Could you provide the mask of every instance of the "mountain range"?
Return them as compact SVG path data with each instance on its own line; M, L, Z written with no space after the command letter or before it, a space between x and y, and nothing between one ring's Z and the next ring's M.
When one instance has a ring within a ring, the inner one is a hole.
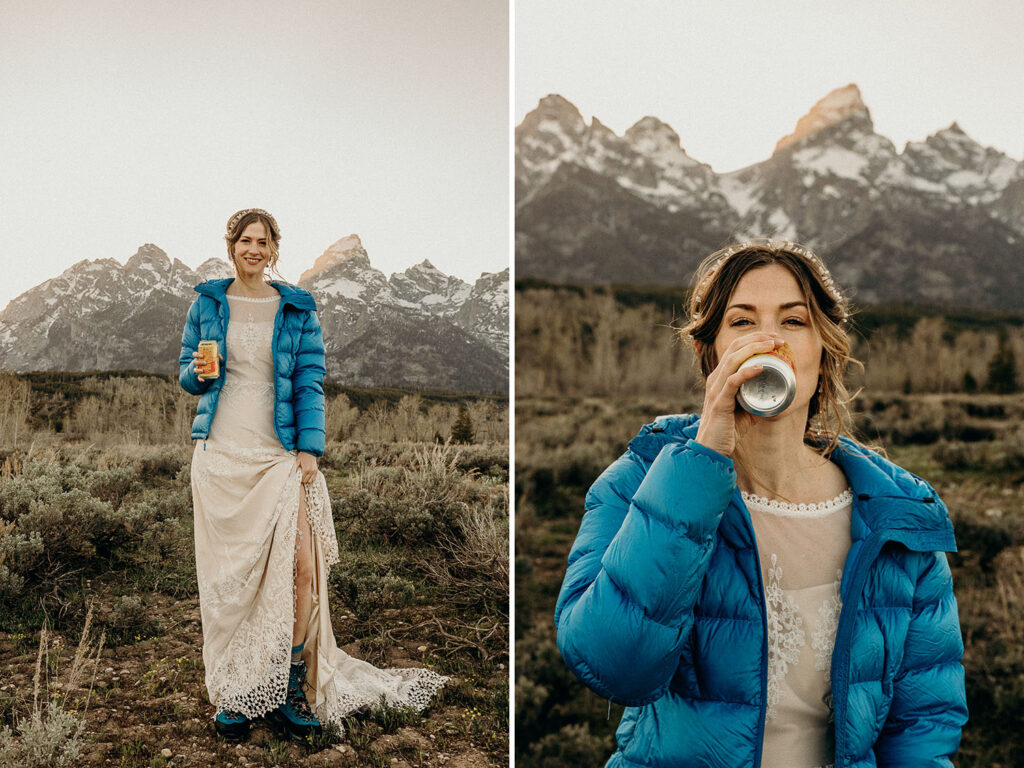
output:
M350 235L329 246L297 283L314 294L325 339L328 378L349 386L393 386L463 391L508 392L508 268L497 274L484 273L472 285L443 273L426 260L388 278L372 266L358 235ZM0 358L3 368L15 371L136 369L157 372L176 372L183 322L199 281L234 276L226 259L210 259L194 270L152 244L145 244L123 265L114 259L84 260L12 300L0 314Z
M1024 163L972 140L956 123L898 151L891 140L877 133L858 86L851 84L830 93L798 120L793 132L779 140L770 159L721 175L686 152L676 131L656 117L643 117L620 136L593 117L588 125L574 105L560 95L547 95L515 130L516 219L516 277L575 283L687 284L703 257L732 241L757 236L782 237L809 245L821 255L856 303L899 302L1024 310Z

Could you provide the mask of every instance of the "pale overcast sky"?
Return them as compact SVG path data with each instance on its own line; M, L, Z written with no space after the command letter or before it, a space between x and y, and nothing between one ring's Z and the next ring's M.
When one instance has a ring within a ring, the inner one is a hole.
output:
M593 115L620 135L643 115L654 115L675 128L687 153L723 173L769 158L778 139L791 132L799 118L832 89L856 82L879 132L893 140L900 151L908 140L919 141L956 121L974 139L1020 160L1024 155L1024 4L1017 0L957 0L940 3L929 0L782 0L775 2L720 0L713 2L590 0L516 0L514 5L516 54L514 119L517 124L548 93L559 93L577 106L588 122Z
M283 230L280 271L293 282L331 243L354 232L360 236L374 266L390 275L427 258L440 269L468 281L508 267L509 11L506 0L325 0L181 2L146 0L0 0L0 225L3 229L0 305L83 259L112 258L124 262L148 241L192 267L224 253L224 225L234 210L260 206L274 214Z

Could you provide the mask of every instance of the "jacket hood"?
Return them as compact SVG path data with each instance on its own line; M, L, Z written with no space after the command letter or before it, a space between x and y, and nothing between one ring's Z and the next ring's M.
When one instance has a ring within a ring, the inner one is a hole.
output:
M928 547L946 551L955 551L952 523L949 519L948 510L928 483L876 453L845 437L840 437L839 445L830 458L843 470L851 486L859 516L854 525L864 528L855 532L855 538L861 538L876 530L898 530L926 534ZM693 413L659 417L642 428L629 444L629 449L651 462L665 444L695 439L701 418Z
M281 281L270 281L271 285L275 287L281 295L283 303L291 305L298 309L305 309L316 311L317 306L312 294L304 289ZM235 278L224 278L213 280L207 280L195 286L194 290L200 294L209 296L219 301L223 300L226 294L227 287L233 282Z

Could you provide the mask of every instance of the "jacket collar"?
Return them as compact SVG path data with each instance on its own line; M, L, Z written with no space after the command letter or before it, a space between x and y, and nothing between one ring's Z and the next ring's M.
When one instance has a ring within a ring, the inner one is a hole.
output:
M282 305L289 304L300 310L306 309L315 311L317 307L313 295L303 289L281 281L270 281L270 284L276 288L282 297ZM226 289L236 278L224 278L215 280L207 280L195 286L194 290L202 295L209 296L220 302L226 301Z
M832 459L843 471L850 483L854 498L855 515L852 532L855 539L863 538L875 531L890 530L927 533L930 548L955 551L952 526L945 506L928 483L877 454L842 436L839 447L833 452ZM695 439L699 426L699 415L681 414L659 417L642 428L629 444L631 451L652 462L665 444Z

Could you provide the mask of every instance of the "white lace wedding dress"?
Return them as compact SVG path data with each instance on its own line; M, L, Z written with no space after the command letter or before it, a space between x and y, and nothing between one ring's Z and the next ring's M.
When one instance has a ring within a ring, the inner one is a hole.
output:
M228 296L230 314L223 371L225 378L208 439L196 441L191 468L197 572L204 642L203 655L209 699L220 710L235 711L253 719L284 703L288 681L294 610L293 580L300 484L295 452L285 451L275 433L273 368L271 342L280 296L262 299ZM313 534L314 571L312 609L302 656L307 664L308 700L319 719L341 725L341 717L380 702L422 710L448 679L428 669L379 669L338 649L330 622L327 584L328 568L338 560L338 548L325 478L319 471L307 491L307 515Z

